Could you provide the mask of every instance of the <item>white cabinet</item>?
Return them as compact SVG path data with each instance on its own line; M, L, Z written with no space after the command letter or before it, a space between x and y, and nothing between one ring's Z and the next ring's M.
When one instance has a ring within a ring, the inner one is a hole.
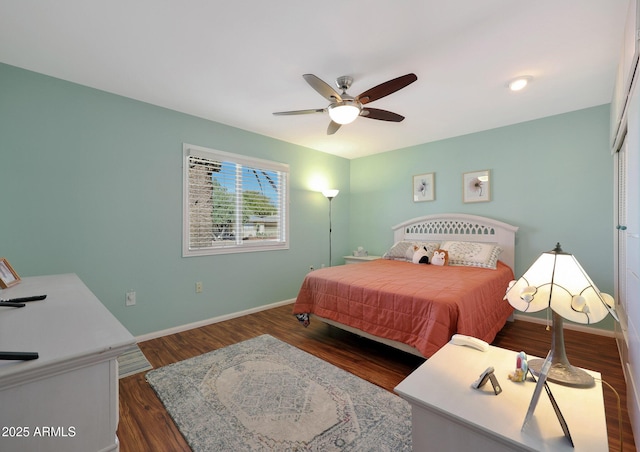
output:
M23 278L17 286L0 291L0 298L11 298L47 294L44 301L28 302L24 308L0 308L0 351L37 351L40 358L30 361L0 361L0 448L3 452L18 451L110 451L119 449L116 433L118 422L118 373L117 356L135 345L135 339L100 302L75 274Z
M626 104L636 66L638 62L638 29L640 10L638 6L638 0L630 0L628 10L624 33L624 39L616 75L616 81L610 109L610 124L611 144L613 148L617 149L623 136L623 131L626 124L625 115Z

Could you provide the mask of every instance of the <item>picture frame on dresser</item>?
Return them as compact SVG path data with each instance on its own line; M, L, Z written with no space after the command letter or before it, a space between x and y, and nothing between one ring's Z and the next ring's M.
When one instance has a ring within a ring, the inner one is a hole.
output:
M0 288L5 289L19 283L21 279L19 276L9 263L6 258L0 258Z
M491 201L490 176L490 170L481 170L479 171L475 171L463 173L463 203L486 202Z
M435 198L435 188L434 190L435 173L429 173L414 175L412 184L413 190L412 196L414 202L418 202L433 201Z

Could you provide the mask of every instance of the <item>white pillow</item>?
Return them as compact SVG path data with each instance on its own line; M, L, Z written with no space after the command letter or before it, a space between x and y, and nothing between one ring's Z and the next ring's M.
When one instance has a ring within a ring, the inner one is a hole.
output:
M427 254L430 260L432 258L434 251L440 248L440 242L425 242L399 241L390 248L383 256L384 259L399 260L412 262L414 251L413 246L424 246L427 250Z
M464 242L466 241L445 241L440 248L448 251L449 259L449 265L460 266L469 266L496 269L499 254L503 251L501 247L494 243Z

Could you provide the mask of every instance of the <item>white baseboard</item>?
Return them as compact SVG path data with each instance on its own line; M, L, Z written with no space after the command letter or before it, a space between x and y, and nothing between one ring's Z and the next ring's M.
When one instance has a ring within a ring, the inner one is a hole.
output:
M606 330L597 328L589 327L577 324L567 322L563 323L564 329L577 331L591 334L615 338L615 332L610 330ZM547 320L540 318L519 314L514 314L515 319L522 321L545 325L547 324Z
M208 325L213 324L247 315L281 306L294 303L296 299L289 299L258 307L225 315L207 319L167 329L146 334L136 337L137 342L141 342L173 334ZM564 329L573 330L598 335L609 337L615 337L614 331L606 330L569 323L564 323ZM518 314L514 314L514 318L518 320L523 321L540 324L546 324L547 320L530 316Z
M212 324L236 318L281 306L294 303L296 299L289 299L258 307L225 315L207 319L167 329L146 334L136 337L137 342L141 342L193 329Z

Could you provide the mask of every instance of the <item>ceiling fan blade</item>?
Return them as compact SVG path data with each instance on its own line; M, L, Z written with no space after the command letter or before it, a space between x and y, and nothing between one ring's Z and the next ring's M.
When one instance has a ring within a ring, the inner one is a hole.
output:
M379 109L371 108L363 108L363 109L360 115L361 116L366 118L380 120L394 122L399 122L404 121L405 117L401 115L388 111Z
M327 131L327 135L332 135L334 134L340 129L341 125L341 124L331 121L328 127Z
M305 110L288 111L280 112L274 112L273 115L299 115L306 114L323 113L327 110L325 109L309 109Z
M316 90L320 94L332 103L336 101L341 102L342 100L340 94L324 81L312 74L304 74L303 76L310 86Z
M366 104L372 102L395 92L416 81L417 77L415 74L411 73L388 81L374 87L364 92L355 98L362 104Z

